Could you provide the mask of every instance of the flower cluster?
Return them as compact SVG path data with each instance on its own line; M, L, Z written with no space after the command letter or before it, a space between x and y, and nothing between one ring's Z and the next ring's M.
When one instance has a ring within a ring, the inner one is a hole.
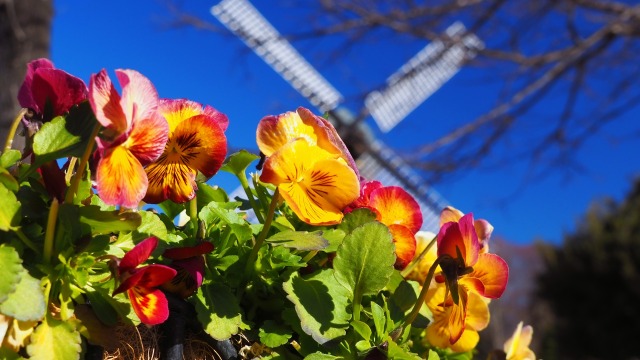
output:
M509 270L504 259L488 251L492 225L449 206L442 210L438 235L423 233L423 214L417 201L405 189L361 177L357 164L330 121L304 108L260 119L255 136L261 156L244 151L227 156L227 116L210 106L185 99L162 99L151 81L135 70L115 70L119 90L104 69L90 76L89 87L80 79L54 67L50 61L41 58L30 63L18 100L25 109L15 119L25 125L30 146L22 152L8 148L0 156L0 194L8 204L0 209L0 261L6 265L0 274L0 355L67 358L79 358L83 340L106 347L114 340L104 334L123 324L166 325L174 315L170 301L190 303L204 332L222 342L236 336L257 345L252 356L303 358L374 358L380 354L390 358L441 357L473 351L489 321L489 301L501 297L506 288ZM520 325L503 350L509 359L536 358L529 348L532 330ZM224 190L206 183L220 170L236 175L247 199L230 199ZM246 172L251 163L261 158L257 173L252 173L250 185ZM257 223L248 216L247 210L254 212ZM27 298L29 307L19 306Z

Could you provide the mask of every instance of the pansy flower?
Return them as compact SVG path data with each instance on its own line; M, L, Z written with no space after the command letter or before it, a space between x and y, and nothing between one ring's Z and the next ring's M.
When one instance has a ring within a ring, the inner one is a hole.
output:
M415 235L421 228L423 220L419 205L413 197L402 188L395 186L383 186L379 181L371 181L362 184L360 197L346 208L345 212L349 212L354 209L363 207L372 210L376 215L377 220L386 225L389 229L391 233L395 244L397 260L395 266L398 269L404 269L414 257L416 250L416 242Z
M213 251L214 247L211 242L204 241L195 246L166 249L162 256L173 261L168 265L177 271L177 275L170 281L163 284L161 289L176 294L183 298L193 295L202 284L205 270L205 260L203 256Z
M309 110L300 106L295 112L289 112L275 116L266 116L259 122L256 133L257 143L260 150L266 157L270 156L292 140L299 138L305 139L310 145L319 147L332 154L336 155L344 160L359 177L359 173L356 164L346 146L331 123L327 120L314 114Z
M474 226L473 214L469 213L460 218L458 222L447 222L440 229L437 240L439 262L442 273L436 276L436 281L440 283L444 282L453 300L451 321L448 325L452 344L462 335L468 305L466 300L472 292L488 299L500 298L506 287L508 278L508 266L502 258L494 254L480 252L481 247Z
M87 99L87 88L84 82L80 79L60 69L56 69L51 61L45 58L41 58L30 62L27 66L27 73L18 93L18 101L22 107L31 109L35 114L37 118L43 121L48 121L57 116L67 113L71 107L78 104Z
M280 194L298 217L304 222L314 225L332 225L340 223L343 217L343 209L359 195L359 181L355 173L343 159L320 148L312 145L303 138L299 138L291 141L269 157L266 161L260 177L260 181L277 185Z
M147 175L143 167L154 161L163 153L168 137L168 123L158 111L158 95L154 86L146 77L133 70L116 70L116 75L122 88L122 96L119 95L104 69L97 74L92 75L90 83L89 100L97 119L104 127L98 142L100 159L97 165L96 176L97 188L102 200L109 205L118 205L130 208L135 208L145 195L148 185Z
M260 181L276 185L282 197L301 220L312 225L336 225L343 219L343 209L358 197L360 190L359 175L353 159L331 123L303 108L298 108L296 112L290 112L277 116L267 116L260 121L257 131L257 142L261 152L267 157L260 177Z
M481 219L474 219L474 228L480 244L480 252L489 252L489 241L494 228L487 220ZM440 220L440 226L441 226L448 222L457 222L465 215L461 211L451 206L447 206L441 211Z
M158 287L175 277L177 271L167 266L154 264L141 267L137 267L147 260L157 245L158 241L156 237L150 237L138 243L135 247L125 254L118 264L118 276L120 284L113 293L114 296L118 294L126 291L132 305L134 311L142 322L148 325L155 325L163 322L167 319L169 314L168 303L166 297Z
M490 314L487 302L479 295L472 292L464 295L466 307L466 317L460 318L456 307L443 284L437 284L428 290L426 303L433 316L433 321L430 322L426 330L425 340L431 345L443 349L448 348L457 353L470 351L475 348L479 340L479 336L478 332L486 328L489 322ZM453 336L449 324L454 321L458 322L463 331L458 335Z
M524 326L522 321L517 326L511 338L506 341L504 345L504 351L506 354L506 360L535 360L536 358L535 354L529 347L532 340L533 329L530 325Z
M162 99L157 110L167 119L169 127L168 141L162 154L155 162L145 169L150 183L143 201L150 203L157 203L169 199L179 204L191 200L195 195L197 189L196 176L198 171L208 178L214 175L220 168L226 156L227 150L227 142L224 133L228 125L227 116L209 106L203 107L198 103L184 99L174 100Z

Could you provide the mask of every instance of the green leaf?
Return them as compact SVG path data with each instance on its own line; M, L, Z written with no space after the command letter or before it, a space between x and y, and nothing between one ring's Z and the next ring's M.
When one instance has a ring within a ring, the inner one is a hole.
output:
M21 269L20 280L17 284L15 291L10 294L5 301L0 304L0 313L13 317L18 320L23 321L34 321L41 320L44 316L46 307L43 290L40 285L40 280L33 278L26 269Z
M229 225L234 235L241 241L251 238L252 232L250 225L241 215L235 211L235 202L227 203L211 202L204 207L203 207L199 214L199 218L209 225L214 224L217 220ZM230 209L227 207L233 207Z
M205 331L216 340L225 340L238 333L240 329L246 329L250 328L242 321L242 311L235 296L234 296L229 288L221 284L213 283L203 285L198 293L198 300L196 304L196 308L200 322L204 325Z
M292 335L291 330L284 326L280 325L275 322L271 320L267 320L259 330L259 336L261 343L271 348L275 348L282 345L286 344Z
M21 159L22 155L20 151L14 149L10 149L10 150L4 152L0 157L0 167L7 169L14 165Z
M89 225L91 229L91 233L94 235L114 233L122 231L132 231L138 228L142 222L142 218L139 212L128 211L122 213L116 210L112 211L101 211L100 207L95 205L79 207L80 222Z
M177 216L184 210L185 210L185 205L183 204L178 204L174 202L171 200L167 200L158 204L157 205L167 217L173 221L174 221Z
M358 208L347 214L345 216L342 222L338 226L337 228L345 232L345 234L349 234L356 228L367 223L376 221L376 216L371 210L364 208Z
M121 233L118 240L118 244L126 244L131 248L139 242L151 236L153 236L166 241L168 233L166 225L162 221L156 214L150 211L139 211L141 218L141 223L139 227L133 231L125 234ZM157 253L163 249L156 249Z
M375 328L377 337L377 339L382 339L386 333L385 325L386 319L386 315L384 310L381 306L374 302L371 302L371 310Z
M331 252L335 252L344 239L346 234L343 230L337 229L328 229L323 231L323 237L327 240L329 245L325 248L321 250L328 253Z
M21 205L18 201L14 193L7 188L1 181L0 183L0 199L2 199L2 206L0 206L0 231L6 231L18 229L21 219Z
M33 150L36 155L36 167L48 161L71 156L81 157L89 142L89 138L91 134L96 121L90 106L88 102L83 102L77 107L73 108L66 117L62 116L58 116L51 121L44 124L34 136Z
M9 171L1 167L0 168L0 183L2 184L8 189L15 193L19 190L19 184L17 180L9 173Z
M411 352L403 348L397 344L393 341L389 340L388 343L388 358L392 359L407 360L418 360L423 359L419 355Z
M312 337L316 342L323 344L329 341L344 336L349 325L350 315L347 311L348 301L348 293L344 288L335 282L332 269L325 269L305 279L295 273L283 284L283 288L287 294L287 298L294 304L296 312L300 320L300 324L304 332Z
M351 325L357 334L359 334L362 338L363 339L368 342L371 340L372 331L370 327L365 323L361 321L357 320L352 320Z
M7 360L20 360L25 359L22 357L17 353L7 348L2 347L4 348L0 348L0 359Z
M316 250L320 250L328 246L329 242L322 236L324 232L320 231L309 232L305 231L283 231L270 236L266 241L274 245L281 245L287 248L291 248L305 251Z
M0 247L0 261L1 267L0 274L0 304L4 302L10 294L15 291L23 272L22 261L18 253L13 247L2 244Z
M259 156L251 153L245 150L242 150L236 153L231 154L226 162L221 168L221 170L228 172L237 176L244 176L247 167L254 161L260 158Z
M310 354L305 357L304 360L327 360L342 359L342 358L335 356L319 352L315 352L315 353Z
M96 315L100 321L106 325L111 326L117 324L118 320L118 315L116 309L112 305L105 297L105 295L97 291L90 291L86 293L86 294L91 304L91 307Z
M68 359L79 359L81 350L81 339L80 334L70 322L63 322L47 316L46 321L39 325L31 337L31 341L27 348L27 352L30 356L30 360Z
M394 265L396 258L391 235L387 227L379 222L371 222L354 229L344 240L338 249L333 263L335 271L335 279L353 294L368 295L373 295L385 287L394 270Z
M217 186L211 186L205 183L198 184L198 189L196 193L198 208L198 210L207 205L213 201L218 202L228 202L229 200L227 195L224 190Z

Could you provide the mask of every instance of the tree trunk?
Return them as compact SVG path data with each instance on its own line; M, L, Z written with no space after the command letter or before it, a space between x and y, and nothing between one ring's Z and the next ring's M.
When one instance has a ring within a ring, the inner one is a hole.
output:
M17 94L26 72L26 64L31 60L42 57L49 57L51 26L53 15L53 0L0 0L0 143L3 147L9 129L14 118L20 109L17 99ZM24 142L22 137L17 137L14 142L14 148L21 148Z

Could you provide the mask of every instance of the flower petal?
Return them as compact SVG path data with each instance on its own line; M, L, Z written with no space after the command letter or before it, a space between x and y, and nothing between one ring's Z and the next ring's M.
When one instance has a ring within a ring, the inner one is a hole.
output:
M47 110L46 103L50 104L51 108L45 115L45 120L49 120L56 116L62 115L68 112L71 107L78 104L87 99L87 88L82 80L69 74L62 70L50 68L39 68L34 74L32 88L33 99L43 113Z
M157 246L158 242L157 238L153 236L141 241L137 244L129 251L124 255L118 266L121 273L122 272L131 271L141 264L149 258L151 254Z
M145 196L143 200L148 203L155 204L162 202L169 199L177 203L183 203L194 198L196 194L197 186L195 179L197 172L188 166L180 163L170 163L163 154L159 159L159 161L148 166L145 170L149 180L149 185Z
M49 60L45 58L39 58L28 63L25 78L18 92L18 100L21 107L25 108L29 108L41 114L44 109L33 99L33 77L38 69L53 69L54 67L53 63Z
M438 235L438 255L447 254L454 258L457 258L457 250L462 256L466 266L472 266L476 263L480 246L478 240L473 223L473 214L470 213L465 215L457 222L449 222L442 225Z
M119 205L129 208L133 208L137 207L140 201L145 195L148 184L147 176L141 164L130 151L123 146L117 146L107 150L105 155L98 163L96 175L97 188L102 200L109 205Z
M350 212L357 208L366 207L372 209L374 208L369 205L370 197L371 193L375 190L382 188L384 186L378 181L372 181L361 182L361 190L359 198L352 203L345 209L345 213ZM374 213L378 214L377 209Z
M152 288L157 287L172 279L176 274L176 270L170 267L163 265L153 264L137 269L138 272L142 272L143 276L139 280L136 285L138 287Z
M130 134L126 142L126 145L134 156L140 161L141 165L145 166L150 163L156 160L163 152L167 143L168 137L168 125L166 120L157 112L152 112L149 117L140 119L134 123Z
M174 260L181 260L202 255L207 254L213 251L214 247L213 243L206 241L204 241L195 246L189 247L180 247L168 249L163 252L163 257Z
M469 286L480 295L487 298L495 299L501 297L506 288L509 272L508 265L502 258L494 254L484 253L479 255L478 260L473 267L473 272L460 278L460 282Z
M447 206L441 211L440 218L440 226L441 226L448 222L458 222L463 215L464 217L464 214L459 210L451 206Z
M265 156L269 157L292 140L298 138L304 138L310 145L317 145L317 136L312 124L305 124L296 112L287 112L276 116L265 116L259 123L256 132L256 138L259 149Z
M160 290L140 287L134 287L128 290L128 295L134 311L140 319L142 323L149 325L155 325L165 322L169 315L169 311L168 302L165 295Z
M370 195L369 205L377 209L381 216L380 222L388 226L394 224L402 225L409 229L414 234L421 229L423 220L419 205L411 195L402 188L395 186L387 186L373 191Z
M198 115L205 115L213 122L217 124L222 131L226 130L228 126L228 120L227 116L212 107L207 105L203 108L201 104L190 100L182 99L161 99L158 108L159 112L166 118L169 124L169 131L171 136L175 128L186 120Z
M126 70L118 69L115 72L122 89L122 96L120 103L122 109L127 119L127 129L129 129L138 121L155 117L159 101L157 91L149 79L135 70Z
M395 245L396 261L394 265L396 269L401 270L405 268L411 261L414 258L416 250L416 240L412 231L406 227L401 225L391 224L388 227L392 235L393 241Z
M129 126L123 110L120 104L120 95L118 94L105 69L103 69L97 74L93 74L90 79L89 94L89 100L97 120L109 131L106 137L114 138L128 130Z
M460 291L460 302L458 305L452 302L450 306L449 321L448 319L449 340L450 344L454 344L459 340L463 333L466 325L466 321L468 300L467 291Z
M489 309L488 304L481 296L473 292L467 292L468 297L468 301L466 317L466 326L478 331L484 330L488 326L490 318L490 313Z

